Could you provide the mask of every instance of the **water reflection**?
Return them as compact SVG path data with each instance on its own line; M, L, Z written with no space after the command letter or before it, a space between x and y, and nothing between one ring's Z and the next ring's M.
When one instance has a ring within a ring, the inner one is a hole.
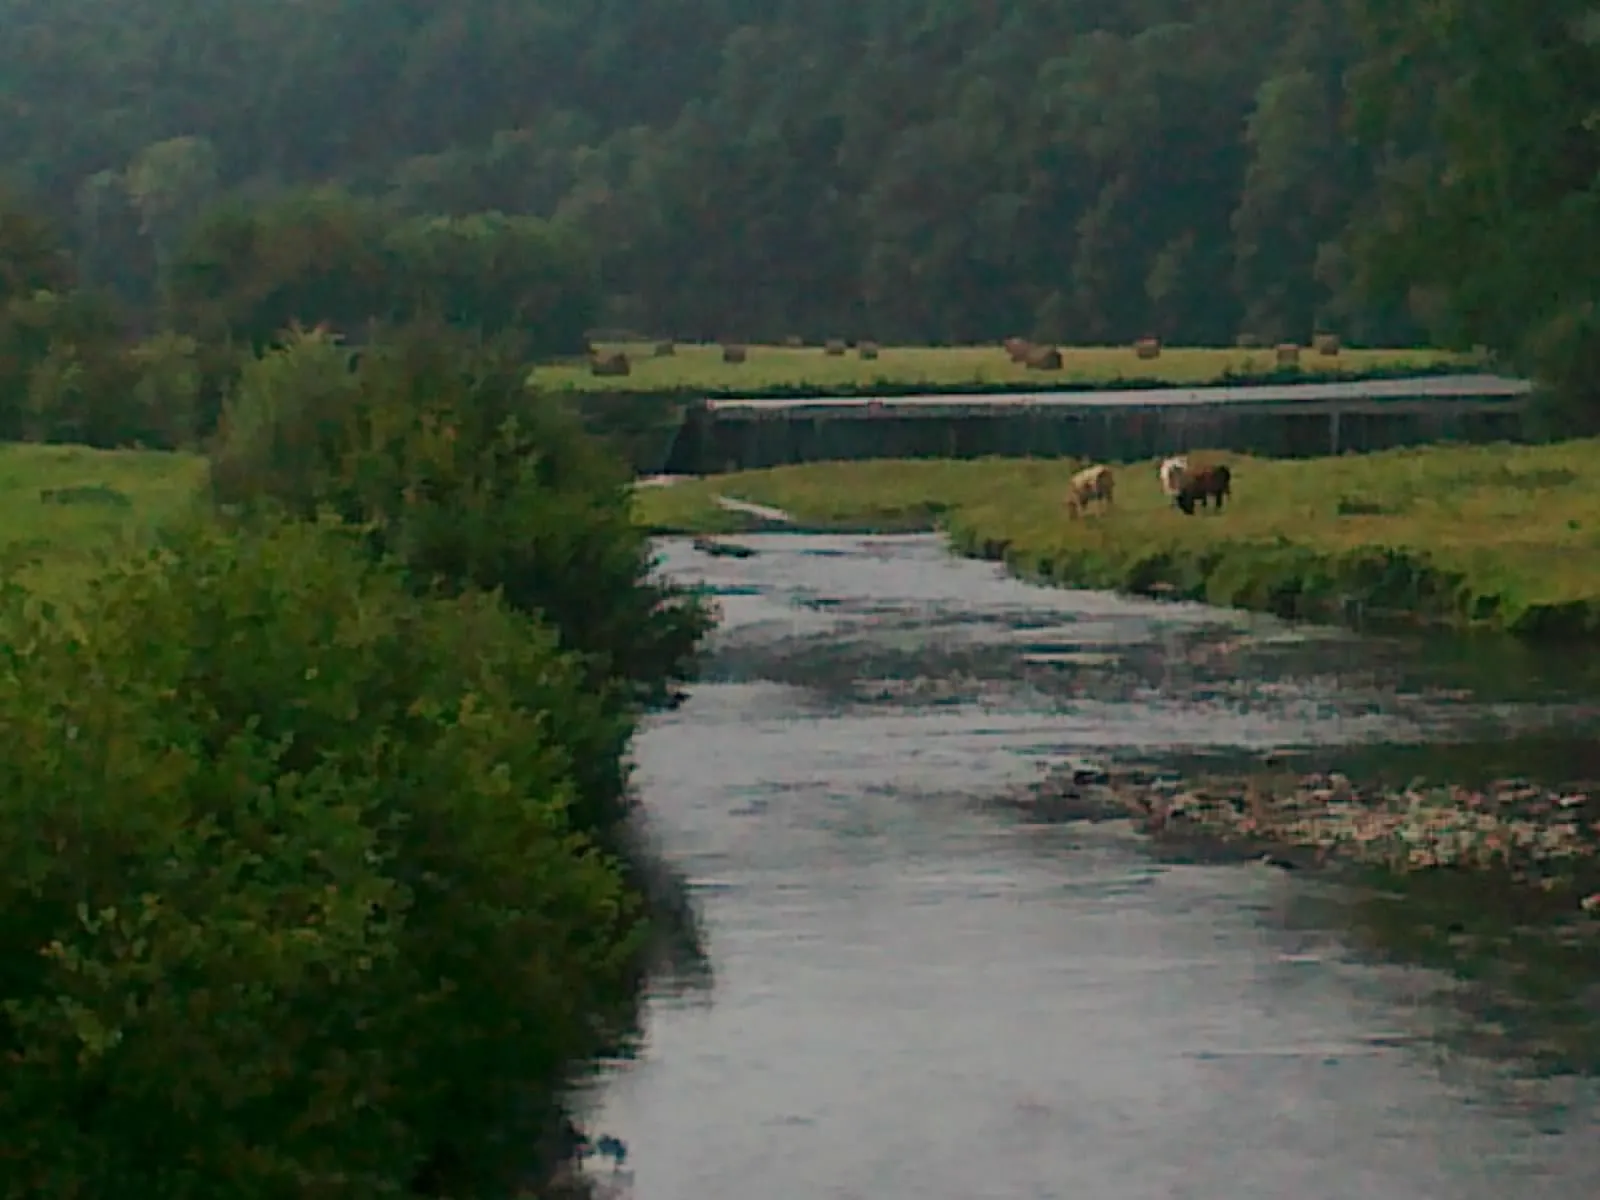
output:
M1437 1013L1436 1035L1461 1052L1511 1061L1520 1069L1543 1075L1578 1074L1600 1077L1600 922L1551 897L1500 889L1480 878L1442 873L1409 881L1402 890L1373 880L1364 886L1298 893L1294 922L1341 930L1355 950L1375 961L1416 964L1447 974L1449 1003Z

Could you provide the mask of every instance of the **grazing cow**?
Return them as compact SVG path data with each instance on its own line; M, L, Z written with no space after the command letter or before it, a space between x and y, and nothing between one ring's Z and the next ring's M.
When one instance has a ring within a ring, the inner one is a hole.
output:
M1231 495L1231 472L1225 464L1198 470L1187 477L1180 487L1175 497L1176 505L1187 515L1193 515L1196 503L1206 506L1214 499L1218 512L1223 508L1224 500Z
M1189 462L1185 454L1166 458L1159 466L1159 474L1161 489L1169 498L1175 499L1188 474Z
M1066 505L1069 514L1075 519L1086 510L1089 503L1095 500L1101 501L1103 509L1109 509L1112 505L1115 485L1114 474L1109 466L1099 465L1086 468L1076 473L1069 483Z

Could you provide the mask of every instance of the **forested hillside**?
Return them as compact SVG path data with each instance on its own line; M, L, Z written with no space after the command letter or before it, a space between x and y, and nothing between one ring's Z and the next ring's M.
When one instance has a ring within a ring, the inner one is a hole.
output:
M1418 6L1363 0L1108 0L453 0L0 0L0 160L72 221L85 264L129 293L147 287L189 220L219 195L331 180L414 213L466 214L491 209L559 218L582 229L599 257L608 322L676 336L763 338L848 332L894 341L976 341L1021 331L1071 341L1120 341L1147 333L1192 343L1305 336L1322 324L1358 342L1409 342L1428 332L1510 348L1549 307L1553 276L1580 281L1560 299L1567 328L1590 298L1588 199L1597 163L1590 113L1600 95L1584 5L1552 0L1530 15L1502 0ZM1526 269L1512 229L1537 239L1538 270ZM1458 294L1469 319L1448 321Z

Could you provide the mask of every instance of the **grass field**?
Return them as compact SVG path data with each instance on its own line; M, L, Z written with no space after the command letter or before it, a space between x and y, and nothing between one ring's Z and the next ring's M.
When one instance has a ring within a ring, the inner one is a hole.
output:
M651 344L607 343L596 347L603 352L621 351L630 357L631 375L620 377L594 376L585 362L539 367L532 377L537 384L554 389L590 390L761 389L787 387L836 388L918 384L936 386L1003 384L1061 385L1068 383L1102 384L1122 380L1156 380L1172 383L1202 383L1233 375L1262 374L1276 369L1272 350L1169 348L1154 360L1140 360L1130 347L1063 347L1063 370L1043 373L1013 363L1000 346L949 347L884 347L878 360L862 360L854 350L843 357L829 357L821 347L796 348L751 345L745 364L724 364L720 346L680 345L672 357L653 358ZM1431 350L1347 350L1328 358L1304 349L1300 361L1304 372L1357 372L1431 367L1465 358Z
M640 521L661 529L717 532L739 528L739 518L714 506L717 493L784 509L803 523L901 528L938 519L959 553L1003 560L1021 574L1071 585L1140 592L1161 591L1238 607L1317 616L1404 615L1448 625L1501 627L1523 634L1600 633L1600 482L1591 467L1600 442L1580 441L1537 447L1433 447L1317 460L1276 461L1217 454L1195 457L1231 463L1236 497L1225 513L1183 517L1160 494L1154 462L1120 468L1115 512L1072 521L1063 513L1062 498L1072 462L1031 460L915 461L816 464L732 475L637 493Z
M1225 513L1184 518L1160 494L1153 462L1120 468L1115 511L1069 521L1060 502L1074 463L1062 460L903 461L813 464L692 481L635 493L640 522L664 532L737 531L744 521L714 504L719 494L777 507L816 526L891 529L943 526L959 553L1002 560L1021 575L1072 585L1140 592L1163 591L1225 605L1308 615L1399 614L1455 626L1486 625L1526 634L1600 634L1600 480L1591 469L1600 440L1540 446L1432 447L1320 460L1276 461L1217 454L1234 468L1236 497ZM69 601L118 545L133 543L190 505L204 477L204 462L195 456L63 446L0 445L0 496L8 516L0 540L4 577L47 599Z
M6 583L19 583L41 598L68 603L97 570L103 555L145 537L156 525L186 510L204 477L204 460L194 456L157 452L96 450L75 446L0 445L0 502L7 517L0 529L0 570Z

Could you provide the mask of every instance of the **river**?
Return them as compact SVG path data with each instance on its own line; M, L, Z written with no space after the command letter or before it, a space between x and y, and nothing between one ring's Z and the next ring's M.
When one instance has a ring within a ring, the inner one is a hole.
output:
M706 678L679 710L653 719L637 743L638 776L661 846L691 879L712 957L708 987L661 985L650 1001L644 1048L597 1083L589 1124L627 1142L628 1191L642 1200L953 1200L1066 1197L1084 1200L1588 1197L1600 1193L1600 1139L1595 1090L1583 1074L1550 1077L1438 1036L1450 982L1438 973L1360 953L1334 926L1304 916L1326 882L1266 866L1162 862L1123 824L1046 825L977 802L1066 759L1135 754L1239 756L1273 748L1424 743L1454 731L1536 737L1593 723L1582 693L1549 681L1537 698L1477 695L1409 645L1204 608L1030 587L985 564L952 560L934 537L854 538L778 534L744 538L755 558L711 558L678 541L664 544L664 571L711 586L724 612Z

